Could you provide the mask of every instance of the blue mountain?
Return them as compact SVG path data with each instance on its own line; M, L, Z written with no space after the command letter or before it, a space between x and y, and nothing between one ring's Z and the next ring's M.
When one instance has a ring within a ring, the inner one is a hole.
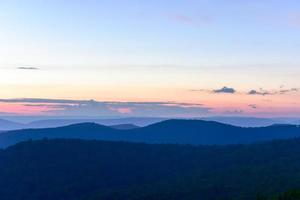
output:
M258 128L242 128L211 121L193 120L168 120L161 122L144 127L131 129L118 129L101 125L94 123L84 123L55 128L31 129L27 129L11 131L0 133L0 147L5 147L12 145L21 141L32 140L47 138L62 138L107 140L110 141L120 141L139 142L155 144L164 144L168 143L173 144L212 145L241 144L245 144L278 139L284 139L298 137L300 136L300 126L294 125L276 125Z

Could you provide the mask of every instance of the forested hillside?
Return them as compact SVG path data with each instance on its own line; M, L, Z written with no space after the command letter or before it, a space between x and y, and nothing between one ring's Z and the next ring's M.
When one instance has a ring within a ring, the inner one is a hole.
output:
M118 200L135 199L201 199L205 200L240 199L255 199L258 194L269 196L273 196L294 188L300 188L300 139L276 141L260 144L224 146L156 145L120 142L90 141L62 139L48 140L22 142L16 145L0 151L0 191L1 199L8 200L54 200L70 199L75 200L114 199Z

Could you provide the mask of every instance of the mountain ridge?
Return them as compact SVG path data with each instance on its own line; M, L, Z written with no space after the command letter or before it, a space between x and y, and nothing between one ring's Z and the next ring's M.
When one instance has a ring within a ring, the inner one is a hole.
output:
M30 139L55 138L92 139L100 140L138 142L154 144L164 144L168 143L173 144L187 144L198 145L200 144L207 145L246 144L277 139L285 139L297 137L300 137L300 127L296 125L274 126L255 128L243 128L212 121L196 120L186 120L172 119L143 127L132 129L117 129L110 127L89 122L70 125L62 127L37 129L28 129L9 131L0 134L0 147L5 147L21 141L25 141Z
M49 128L65 126L78 123L91 122L101 124L107 126L114 126L124 124L130 124L141 127L147 126L155 123L163 121L168 120L168 118L151 117L111 118L101 119L103 118L63 118L55 119L57 118L44 119L32 118L31 120L27 119L27 120L10 117L6 117L6 118L2 120L0 118L0 130L5 131L21 129L36 128ZM268 118L246 117L237 117L216 116L212 117L191 118L197 120L214 121L235 126L244 127L264 127L269 126L275 124L300 124L300 121L295 118Z

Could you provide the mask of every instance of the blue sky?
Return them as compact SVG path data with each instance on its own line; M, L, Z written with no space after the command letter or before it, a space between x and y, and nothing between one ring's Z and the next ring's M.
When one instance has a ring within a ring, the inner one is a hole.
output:
M156 64L164 64L192 66L205 65L235 65L286 64L291 65L299 62L297 54L299 47L299 39L300 19L299 15L300 3L296 1L253 1L249 2L241 1L160 1L118 1L114 0L106 1L11 1L1 2L1 24L5 29L3 34L7 33L6 43L21 42L25 45L29 43L35 48L50 47L49 54L57 57L55 49L81 55L78 59L91 54L103 54L104 60L93 58L90 62L94 64L143 64L147 65ZM58 66L65 63L74 64L66 58L61 58L63 62L56 61ZM37 64L45 62L47 65L47 60L36 60ZM116 61L115 57L121 57L123 60ZM82 59L79 63L86 64Z
M273 101L271 108L266 106L262 97L254 99L242 95L253 89L276 92L281 89L289 90L299 87L300 63L300 38L300 2L295 0L280 1L276 0L245 1L237 0L188 0L184 1L174 0L147 1L127 0L46 1L26 1L2 0L0 4L0 72L3 76L0 82L0 88L3 92L0 98L18 98L95 99L99 101L166 101L204 104L213 109L225 111L245 110L246 113L255 115L258 111L249 113L245 106L254 104L261 105L259 113L274 109L279 113L284 109L287 114L294 107L298 114L300 107L298 103L299 95L294 92L271 96L266 100ZM219 97L206 92L220 89L225 86L233 88L239 92L230 96L224 94L225 103L218 101ZM203 91L196 94L188 91L193 90Z

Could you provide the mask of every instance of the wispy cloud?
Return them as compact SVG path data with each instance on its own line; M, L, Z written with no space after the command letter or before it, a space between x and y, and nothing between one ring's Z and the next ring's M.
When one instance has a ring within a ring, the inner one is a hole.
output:
M41 68L35 67L19 67L16 69L23 70L38 70Z
M230 87L225 86L219 89L193 89L189 91L194 92L200 92L213 93L217 93L215 94L222 93L226 93L233 94L237 92L235 89Z
M236 109L234 110L228 110L222 113L222 114L227 115L240 115L244 114L244 111L240 109Z
M248 93L248 95L263 95L261 96L269 95L273 95L276 93L269 91L268 91L261 89L259 91L252 89L254 90L250 90Z
M278 91L279 94L283 94L291 92L299 92L300 90L300 88L292 88L290 89L282 89Z
M281 88L277 90L265 90L261 88L258 90L251 89L253 90L251 90L246 94L251 95L260 95L264 96L269 95L276 95L280 94L279 95L288 93L292 92L296 92L300 91L300 89L298 88L283 89L283 87L279 87Z
M258 108L256 104L249 104L248 106L253 109L257 109Z
M263 96L272 95L280 95L289 93L294 92L300 92L300 88L294 88L284 89L284 86L280 86L280 88L276 90L266 90L262 88L261 88L257 90L256 89L252 89L247 92L243 91L237 91L235 88L225 86L219 89L215 89L211 90L207 89L193 89L189 91L194 92L203 92L220 94L221 93L233 94L252 95L259 95Z

